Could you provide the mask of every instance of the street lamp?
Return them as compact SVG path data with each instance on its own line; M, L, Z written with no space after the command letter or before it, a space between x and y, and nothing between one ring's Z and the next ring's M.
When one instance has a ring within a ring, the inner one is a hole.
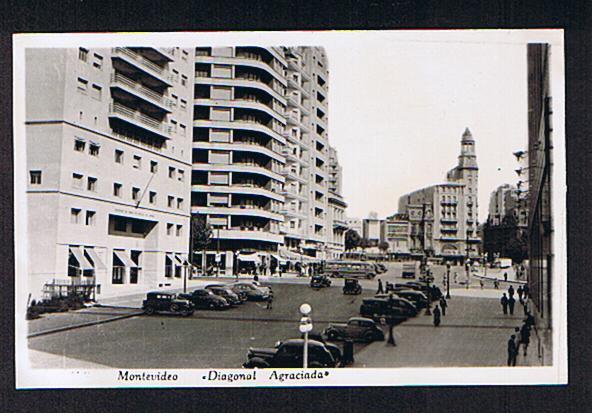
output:
M428 302L425 313L426 316L430 316L432 315L431 308L431 304L432 300L430 284L429 275L427 279L426 278L427 284L427 294Z
M450 293L450 270L451 266L449 261L448 261L446 266L447 268L447 290L446 299L450 299L451 298Z
M309 315L312 309L310 305L304 302L299 309L302 315L299 328L300 332L304 334L304 340L303 349L304 347L303 356L303 368L306 369L308 368L308 334L313 328L312 321Z

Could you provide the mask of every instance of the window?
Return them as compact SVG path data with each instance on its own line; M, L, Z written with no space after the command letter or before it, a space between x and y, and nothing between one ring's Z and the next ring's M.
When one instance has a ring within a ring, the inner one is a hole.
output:
M95 211L93 211L87 210L86 212L85 225L90 226L94 226L95 224Z
M182 235L182 225L176 225L176 236L178 237Z
M184 199L182 198L177 198L177 208L179 209L183 209L183 207Z
M102 69L103 62L103 58L101 55L94 53L93 58L93 67L94 67L100 70Z
M75 139L74 149L75 151L84 152L85 148L85 141L81 139Z
M100 147L98 144L92 143L91 143L89 147L89 154L93 156L97 156L99 155Z
M186 75L181 75L181 85L183 86L187 86L187 83L188 79Z
M177 124L178 124L176 120L171 120L171 122L172 132L175 133L177 132Z
M172 107L177 107L178 101L178 96L174 94L171 95L172 102L172 104L171 102Z
M42 176L41 171L37 170L33 171L34 170L30 171L30 183L33 184L41 184L41 180Z
M87 62L88 52L89 52L88 49L87 49L80 47L79 49L78 56L79 60L84 61L82 62Z
M72 177L73 179L72 186L75 188L80 189L82 188L83 174L73 173Z
M116 149L115 152L115 163L123 164L124 154L125 153L121 150Z
M174 178L175 176L175 170L177 170L173 167L169 167L169 178Z
M182 124L180 124L180 132L181 136L186 136L186 126Z
M140 193L140 189L136 187L133 187L132 190L132 198L135 202L136 201L139 199Z
M178 172L178 180L181 182L185 181L184 180L184 170L179 169Z
M185 99L181 99L180 102L180 107L182 110L186 110L187 105L187 101Z
M179 77L179 72L176 70L174 69L172 70L173 74L173 79L174 81L178 81Z
M100 101L102 96L102 87L96 84L92 84L91 96L95 99Z
M79 220L81 209L76 208L72 208L71 211L71 223L74 224L78 224L79 222Z
M168 223L167 226L167 235L171 236L173 232L174 224L172 224Z
M184 49L182 51L182 59L186 61L187 61L188 57L188 51Z
M86 92L88 87L88 81L82 78L78 77L77 80L77 88L79 92Z
M168 198L168 207L172 208L174 205L174 197L169 195Z
M89 177L87 179L87 190L89 191L96 192L96 190L97 178Z
M121 196L122 185L118 183L114 183L113 192L114 196L118 197L122 197Z
M150 172L153 173L157 173L158 169L158 163L155 161L151 161L150 166Z
M134 155L133 158L133 168L140 169L141 167L141 157L137 155Z
M152 204L156 204L156 201L157 193L153 191L150 191L149 196L149 202Z

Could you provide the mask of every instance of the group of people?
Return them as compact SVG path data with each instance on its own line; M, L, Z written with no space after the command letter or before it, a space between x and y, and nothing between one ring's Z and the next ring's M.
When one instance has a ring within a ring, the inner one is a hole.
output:
M528 303L529 291L528 284L524 284L523 286L519 286L517 290L514 289L512 285L510 285L507 292L508 296L504 292L500 300L500 303L502 307L503 314L507 315L509 309L509 314L512 315L514 314L514 309L516 301L513 294L517 293L518 295L520 304L523 305L525 316L528 310Z
M533 327L536 331L534 316L527 311L526 316L521 327L515 327L515 330L508 341L508 353L507 366L516 366L516 361L519 354L521 344L523 347L523 353L526 357L530 339L530 332Z

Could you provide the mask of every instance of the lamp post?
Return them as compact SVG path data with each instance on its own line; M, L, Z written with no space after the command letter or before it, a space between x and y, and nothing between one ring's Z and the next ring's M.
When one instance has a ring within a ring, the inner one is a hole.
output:
M304 347L303 356L303 368L306 369L308 368L308 334L313 328L312 321L309 315L312 309L310 305L304 302L299 309L302 315L299 328L300 332L304 334L304 338L303 349Z
M447 290L446 299L450 299L451 298L450 293L450 267L451 269L450 261L448 261L446 266L447 268Z
M217 242L216 261L216 276L218 279L219 275L219 272L221 260L220 251L220 228L217 228Z
M430 316L432 315L431 308L432 297L431 294L430 282L429 278L425 281L427 281L427 294L428 302L425 313L426 316Z

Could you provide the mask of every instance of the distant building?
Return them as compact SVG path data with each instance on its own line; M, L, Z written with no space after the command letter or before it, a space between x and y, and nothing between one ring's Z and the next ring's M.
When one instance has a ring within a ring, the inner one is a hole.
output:
M367 218L362 220L362 237L368 240L370 247L376 247L380 242L384 241L384 220L381 220L376 217L374 218Z
M406 214L395 214L385 219L385 240L389 245L389 252L392 257L401 258L406 258L411 254L410 249L410 243L411 225L409 218Z
M478 220L478 168L476 159L475 142L468 127L462 135L461 148L458 165L449 171L447 175L447 182L431 186L415 191L403 196L399 200L399 214L405 214L409 220L410 232L409 249L411 254L420 256L424 253L430 256L435 256L450 260L457 260L479 257L480 238L477 232Z
M348 228L349 229L356 231L361 238L363 234L362 225L362 220L358 218L345 218L345 221Z

